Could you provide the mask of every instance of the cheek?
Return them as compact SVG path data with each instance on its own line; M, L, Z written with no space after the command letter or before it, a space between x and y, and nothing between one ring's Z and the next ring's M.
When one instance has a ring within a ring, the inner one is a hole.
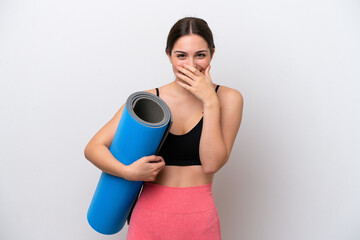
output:
M172 64L173 70L175 73L179 71L176 69L178 66L182 67L183 66L183 62L178 60L175 60L175 62L174 60Z
M211 61L206 60L202 60L197 63L201 70L201 72L205 72L205 69L209 66L210 62Z

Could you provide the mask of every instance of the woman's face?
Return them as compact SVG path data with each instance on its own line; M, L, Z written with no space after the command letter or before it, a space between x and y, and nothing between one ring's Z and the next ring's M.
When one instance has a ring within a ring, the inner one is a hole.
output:
M180 72L175 67L181 66L182 68L184 64L192 66L196 68L200 71L205 74L205 70L209 65L212 58L207 42L200 36L195 34L186 35L179 38L175 43L172 50L171 57L169 53L167 54L171 63L173 68L174 73Z

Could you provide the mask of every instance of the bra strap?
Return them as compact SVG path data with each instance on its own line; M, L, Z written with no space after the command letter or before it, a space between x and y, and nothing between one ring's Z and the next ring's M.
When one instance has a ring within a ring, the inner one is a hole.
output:
M218 89L220 85L217 85L217 86L215 90L217 92Z

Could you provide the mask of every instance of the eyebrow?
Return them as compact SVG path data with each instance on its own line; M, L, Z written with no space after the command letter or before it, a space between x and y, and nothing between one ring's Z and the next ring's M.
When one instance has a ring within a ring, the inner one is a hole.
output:
M205 52L207 52L207 50L199 50L201 51L197 51L196 53ZM176 51L173 53L178 53L176 52L183 53L187 53L183 51Z

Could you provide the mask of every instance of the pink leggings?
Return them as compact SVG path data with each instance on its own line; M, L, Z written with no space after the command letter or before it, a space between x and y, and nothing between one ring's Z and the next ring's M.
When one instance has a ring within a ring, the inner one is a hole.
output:
M221 240L221 234L219 217L212 193L212 183L199 186L182 188L165 186L148 182L145 182L140 196L133 210L128 229L127 240L182 240L186 239L199 240Z

